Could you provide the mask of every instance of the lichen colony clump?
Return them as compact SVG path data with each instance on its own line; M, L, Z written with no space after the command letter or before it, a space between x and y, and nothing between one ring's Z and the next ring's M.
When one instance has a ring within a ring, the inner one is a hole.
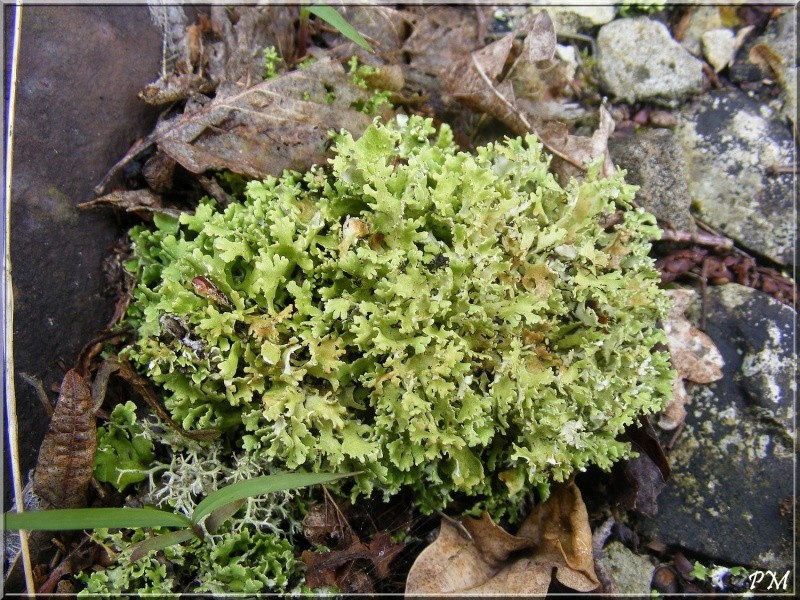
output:
M138 283L127 319L138 335L126 354L162 389L166 409L186 429L222 428L253 468L336 472L362 471L351 484L354 495L380 490L387 496L406 487L424 512L443 507L458 493L471 497L474 505L512 514L522 497L593 463L605 468L628 451L617 436L640 415L663 408L673 377L667 354L655 348L664 338L656 323L668 306L649 255L649 239L659 235L653 216L631 207L634 190L618 176L599 180L595 164L585 179L562 188L548 171L548 160L535 136L480 147L475 155L457 151L447 125L436 131L428 119L399 117L385 125L376 120L357 141L347 133L336 137L331 165L248 184L244 200L219 211L210 200L176 220L160 217L155 230L139 227L132 232Z

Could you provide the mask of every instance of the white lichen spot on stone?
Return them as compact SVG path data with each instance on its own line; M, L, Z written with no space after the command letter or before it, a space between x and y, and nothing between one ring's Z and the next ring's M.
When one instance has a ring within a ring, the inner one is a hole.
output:
M775 322L769 322L766 327L769 338L765 346L756 352L748 352L744 357L741 369L743 376L750 378L757 378L760 384L758 387L766 396L765 400L776 405L780 404L783 398L784 391L780 382L784 379L783 374L787 372L795 372L796 361L794 355L787 355L782 347L782 333ZM796 389L796 382L794 378L789 378L789 390L792 394Z
M727 408L723 410L718 413L718 417L722 423L729 426L734 426L737 422L737 412L735 406L732 405Z
M757 458L762 459L767 458L769 451L770 440L770 436L766 434L762 434L757 441L756 454Z
M718 446L723 453L723 454L727 454L731 452L731 446L733 446L733 451L741 451L744 447L744 441L741 435L738 431L734 431L720 439Z

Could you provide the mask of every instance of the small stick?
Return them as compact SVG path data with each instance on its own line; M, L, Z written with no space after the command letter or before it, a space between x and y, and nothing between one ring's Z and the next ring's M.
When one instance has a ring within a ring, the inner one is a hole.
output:
M666 446L666 450L671 451L676 443L678 438L682 432L685 426L685 421L681 421L678 425L676 429L671 438Z
M463 538L469 541L473 541L473 537L463 524L462 522L447 515L442 511L437 509L436 511L441 517L443 519L452 525L459 533Z
M706 331L707 298L707 284L708 278L707 274L708 268L708 260L706 256L702 262L700 278L701 284L701 304L700 327L702 331Z
M735 246L732 239L726 237L702 232L693 232L679 231L672 229L663 229L660 241L686 242L704 246L707 246L729 250Z
M710 225L699 218L695 216L694 219L698 226L699 227L709 233L715 236L722 238L727 237L722 235L719 231ZM754 258L751 255L741 249L734 244L730 249L734 252L740 255L752 259Z
M790 174L794 174L798 172L798 168L797 164L790 164L786 165L774 165L770 166L767 170L771 175Z
M45 390L41 379L37 377L24 372L18 372L21 379L32 386L50 418L52 418L54 410L51 402Z

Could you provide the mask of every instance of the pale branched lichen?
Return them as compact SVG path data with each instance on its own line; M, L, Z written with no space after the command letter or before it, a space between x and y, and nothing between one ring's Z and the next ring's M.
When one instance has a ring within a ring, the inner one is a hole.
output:
M126 354L164 391L166 409L186 428L217 427L229 432L247 462L279 468L319 471L361 471L353 493L381 490L387 497L408 486L424 511L442 507L458 492L472 497L477 505L513 514L522 497L593 463L605 469L629 450L616 437L641 414L660 410L670 393L672 376L668 354L655 348L665 337L655 325L668 306L649 252L649 239L659 234L653 216L630 207L635 191L618 176L598 180L596 164L583 182L573 181L563 190L550 173L541 145L533 135L488 145L473 155L457 151L447 125L436 131L429 119L400 117L386 126L376 121L357 141L348 134L337 136L331 165L247 185L245 201L219 212L209 200L176 221L160 216L155 230L138 227L132 232L138 285L127 319L139 335ZM623 214L617 225L608 225L618 210Z

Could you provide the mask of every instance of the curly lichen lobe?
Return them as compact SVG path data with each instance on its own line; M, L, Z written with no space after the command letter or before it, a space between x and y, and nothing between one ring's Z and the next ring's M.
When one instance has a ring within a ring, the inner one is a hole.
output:
M447 125L436 131L429 119L400 117L387 125L377 121L357 140L344 133L336 138L331 165L247 185L246 201L219 211L208 201L176 222L161 219L158 229L132 231L139 281L128 319L139 332L129 356L166 391L166 407L185 428L218 427L241 433L237 439L252 461L291 469L364 471L354 487L357 494L379 489L389 496L407 485L424 511L444 506L454 493L464 492L502 513L536 486L541 490L593 462L605 468L628 450L614 438L640 414L660 410L670 392L672 375L667 354L653 349L664 338L656 323L668 306L650 257L648 239L659 234L652 215L630 208L634 190L620 176L600 180L594 167L584 181L561 188L548 170L548 160L535 136L480 147L475 155L457 151ZM197 291L191 282L201 276L229 301L229 306ZM616 226L605 228L610 216L621 209L624 217Z

